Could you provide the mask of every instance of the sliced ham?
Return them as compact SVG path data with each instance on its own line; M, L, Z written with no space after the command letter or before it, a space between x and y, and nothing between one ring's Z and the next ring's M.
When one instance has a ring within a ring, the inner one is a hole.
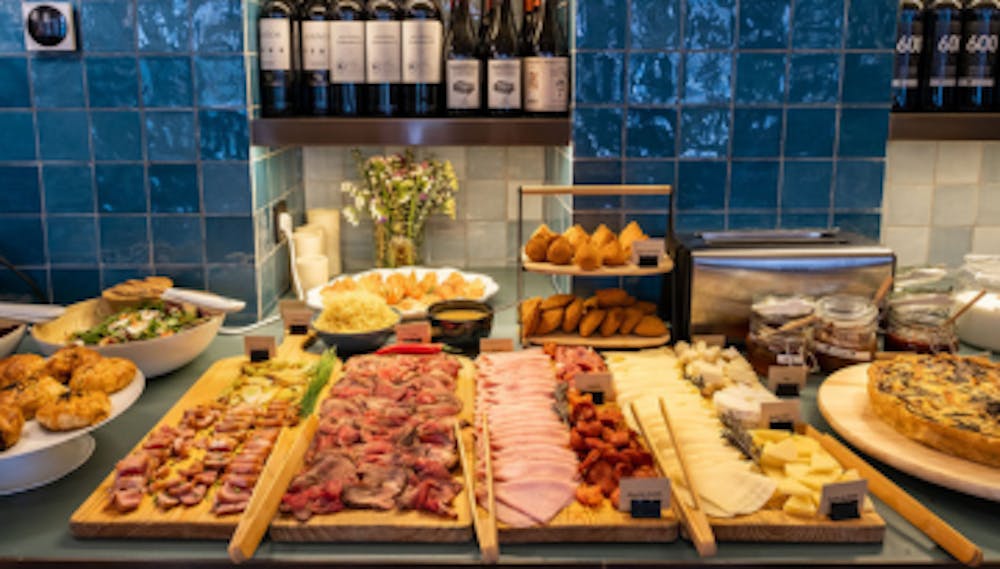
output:
M576 483L564 479L550 478L529 478L495 483L495 499L528 516L539 523L545 523L553 518L575 498Z

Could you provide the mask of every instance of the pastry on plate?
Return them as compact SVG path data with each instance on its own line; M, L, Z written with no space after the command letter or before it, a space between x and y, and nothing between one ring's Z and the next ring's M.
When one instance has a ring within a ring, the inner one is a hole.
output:
M69 383L69 388L75 391L99 390L109 394L117 392L129 385L136 375L137 369L134 363L127 359L113 357L111 358L104 358L76 369L73 373Z
M101 391L89 391L81 393L68 393L45 405L38 409L36 420L45 428L52 431L65 431L77 429L95 424L107 418L111 411L111 403L108 395Z

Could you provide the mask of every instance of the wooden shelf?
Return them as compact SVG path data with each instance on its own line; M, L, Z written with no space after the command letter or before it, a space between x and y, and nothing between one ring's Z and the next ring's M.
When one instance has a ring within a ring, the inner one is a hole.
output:
M572 121L570 117L547 118L330 118L297 117L285 118L254 119L251 123L252 144L261 146L382 145L568 146L572 139Z
M973 112L957 113L924 113L892 112L890 117L889 140L1000 140L1000 113L977 113Z
M668 343L671 337L669 333L661 336L651 337L645 337L633 335L621 335L617 334L607 337L596 334L589 337L583 337L577 334L552 333L544 335L527 337L526 342L530 344L541 345L548 343L571 346L588 346L597 349L635 349L659 347Z
M657 275L670 273L673 268L673 261L668 257L664 257L658 266L641 267L631 264L619 266L603 266L595 270L586 271L574 265L559 265L547 262L535 262L524 259L523 264L524 271L554 275L597 277L621 277Z

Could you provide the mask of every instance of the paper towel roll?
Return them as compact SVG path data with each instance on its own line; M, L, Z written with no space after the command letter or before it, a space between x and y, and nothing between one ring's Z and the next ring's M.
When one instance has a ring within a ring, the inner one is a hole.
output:
M326 246L325 250L329 263L329 276L339 275L341 271L340 240L340 210L333 208L313 208L307 210L307 220L310 225L318 225L324 229L326 241Z
M326 284L328 280L328 258L324 255L310 255L308 256L300 256L295 262L303 292L319 286Z
M321 255L326 256L326 247L325 232L320 228L316 226L305 226L298 228L293 234L296 258L300 258L315 255Z

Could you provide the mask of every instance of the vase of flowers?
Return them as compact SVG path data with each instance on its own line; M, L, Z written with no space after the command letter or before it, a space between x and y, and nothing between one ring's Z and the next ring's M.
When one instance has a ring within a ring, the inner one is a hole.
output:
M452 163L431 158L420 161L415 159L413 151L408 149L401 155L363 157L356 148L353 152L362 183L343 182L342 190L350 199L351 203L343 209L344 217L356 227L364 216L371 219L375 229L375 256L377 266L390 268L421 263L420 251L423 243L426 222L433 214L443 214L455 220L455 193L459 190Z

